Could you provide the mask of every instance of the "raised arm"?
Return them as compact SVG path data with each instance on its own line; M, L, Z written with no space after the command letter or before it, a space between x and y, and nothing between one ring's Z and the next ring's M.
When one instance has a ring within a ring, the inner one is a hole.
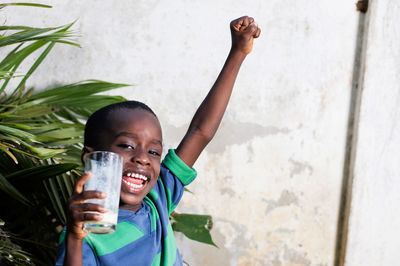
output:
M260 35L260 30L252 17L245 16L232 21L230 24L232 39L232 47L224 65L216 81L206 97L197 110L193 118L186 134L176 149L176 154L191 168L205 147L211 140L215 134L219 126L229 101L235 81L241 65L246 56L251 52L253 44L253 39Z

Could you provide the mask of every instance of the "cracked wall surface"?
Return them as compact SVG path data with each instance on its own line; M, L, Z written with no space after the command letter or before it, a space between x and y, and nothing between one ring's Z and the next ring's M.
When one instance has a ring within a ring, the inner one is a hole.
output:
M177 233L177 239L184 261L191 265L332 265L333 261L345 144L358 16L353 3L346 0L332 1L253 0L247 1L161 1L157 0L117 1L58 1L40 1L53 5L53 9L37 10L32 14L29 8L10 8L4 13L7 24L30 24L38 26L62 25L78 19L74 27L79 33L82 49L59 45L39 69L28 85L43 89L51 85L68 83L93 78L135 85L112 93L148 103L158 115L164 131L165 149L174 148L183 136L192 116L216 78L230 49L229 21L242 15L253 15L262 29L262 35L255 43L253 51L242 65L228 109L217 134L196 163L199 178L188 187L194 194L186 193L177 211L212 215L215 224L211 234L219 248L196 243Z

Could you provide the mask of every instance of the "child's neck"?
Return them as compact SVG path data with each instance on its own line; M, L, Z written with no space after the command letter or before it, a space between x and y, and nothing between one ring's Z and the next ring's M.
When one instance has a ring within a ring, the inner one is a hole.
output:
M119 209L131 210L129 211L136 212L141 209L143 205L141 201L139 204L132 205L123 203L121 203L119 207L121 208Z

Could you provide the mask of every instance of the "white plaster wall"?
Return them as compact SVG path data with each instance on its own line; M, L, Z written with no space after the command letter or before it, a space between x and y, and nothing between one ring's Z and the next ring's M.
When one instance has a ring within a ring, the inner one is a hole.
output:
M400 194L400 155L399 151L400 143L400 82L400 25L399 21L400 1L389 1L375 0L370 3L369 14L370 20L366 50L365 73L360 115L358 139L354 173L353 196L349 228L346 264L350 266L367 265L399 265L400 229L400 216L399 212Z
M214 1L182 0L172 1L139 0L133 1L46 1L54 5L53 10L11 7L1 12L2 20L6 19L8 24L32 24L38 26L61 25L78 19L74 27L80 34L81 49L60 45L52 53L29 83L40 89L57 84L63 84L91 78L136 85L113 92L148 103L159 116L164 129L166 148L175 147L184 133L193 114L215 79L228 53L230 44L229 21L246 14L255 17L262 30L261 38L255 42L254 50L243 65L229 106L220 131L195 164L199 177L189 188L194 194L186 194L177 210L184 212L211 214L214 220L213 237L220 249L190 241L178 234L177 239L184 260L191 265L332 265L333 261L343 163L358 15L353 2L346 0L329 1L286 0Z

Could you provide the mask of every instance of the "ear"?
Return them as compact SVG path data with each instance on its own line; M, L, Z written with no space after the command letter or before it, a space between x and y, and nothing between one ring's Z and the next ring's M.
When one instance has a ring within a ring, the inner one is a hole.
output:
M95 151L95 149L88 146L84 146L82 150L81 156L81 160L84 165L85 163L85 155L88 153Z

